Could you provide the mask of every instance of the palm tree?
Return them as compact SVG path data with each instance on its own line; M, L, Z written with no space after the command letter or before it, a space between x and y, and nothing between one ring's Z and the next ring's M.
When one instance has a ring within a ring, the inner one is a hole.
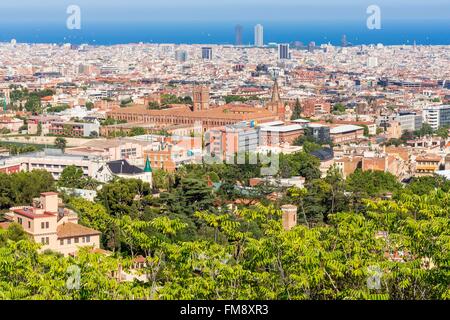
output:
M67 140L65 138L61 137L57 137L55 140L54 144L55 146L63 151L64 151L67 145Z

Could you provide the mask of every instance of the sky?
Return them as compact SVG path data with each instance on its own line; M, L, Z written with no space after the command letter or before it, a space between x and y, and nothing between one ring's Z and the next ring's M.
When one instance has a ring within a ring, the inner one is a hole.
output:
M164 21L263 21L324 20L354 20L365 19L367 6L374 4L380 6L383 16L387 19L418 19L422 20L445 19L450 19L450 0L313 0L167 0L24 0L18 0L10 1L2 0L0 4L0 22L13 24L20 23L52 23L65 19L67 6L74 4L80 6L83 17L87 22L111 22Z
M139 42L210 43L234 43L234 26L240 24L244 26L244 43L251 43L253 39L253 26L258 23L264 24L265 43L272 41L283 41L287 42L295 40L338 43L345 32L353 43L373 43L380 42L393 44L417 41L426 44L450 44L450 0L0 0L0 41L8 41L13 38L23 42L44 42L101 43L105 44ZM368 15L366 11L369 5L377 5L381 8L382 30L376 31L368 31L366 23ZM82 26L81 30L67 30L66 23L69 16L67 9L71 4L80 6Z

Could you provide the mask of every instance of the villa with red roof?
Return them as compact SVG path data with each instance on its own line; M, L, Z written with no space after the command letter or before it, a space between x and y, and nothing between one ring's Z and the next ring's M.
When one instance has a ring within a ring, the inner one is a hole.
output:
M23 206L10 208L10 212L4 215L11 222L15 222L21 225L34 241L42 245L39 251L51 250L66 255L73 255L78 251L79 247L88 246L94 249L99 248L101 232L78 224L78 215L73 211L64 207L61 200L55 192L41 193L40 198L34 199L32 206Z

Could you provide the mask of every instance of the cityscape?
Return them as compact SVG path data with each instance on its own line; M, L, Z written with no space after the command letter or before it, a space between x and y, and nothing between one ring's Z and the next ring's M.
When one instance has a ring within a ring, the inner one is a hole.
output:
M448 28L434 44L412 34L394 44L357 39L351 30L332 39L276 41L273 37L270 20L251 23L244 19L226 26L233 43L215 42L160 43L149 41L106 43L65 39L55 35L52 41L33 41L0 33L0 300L225 300L229 301L314 300L448 300L450 296L450 39ZM383 5L366 5L362 11L364 32L383 30ZM65 33L84 29L83 5L67 5L63 12ZM213 317L218 312L245 315L248 309L194 307L187 305L175 314ZM269 315L268 305L255 305L254 314ZM439 1L431 1L430 8L438 8Z

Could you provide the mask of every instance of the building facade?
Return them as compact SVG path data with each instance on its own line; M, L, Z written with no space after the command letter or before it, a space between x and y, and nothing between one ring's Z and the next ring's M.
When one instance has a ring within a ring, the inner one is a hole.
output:
M34 199L32 206L13 207L5 216L11 222L15 222L21 225L26 233L30 235L34 241L41 244L40 251L51 250L67 256L76 253L80 247L88 246L95 249L100 247L100 238L101 232L78 224L78 216L75 212L64 207L58 193L50 192L40 194L40 198Z

